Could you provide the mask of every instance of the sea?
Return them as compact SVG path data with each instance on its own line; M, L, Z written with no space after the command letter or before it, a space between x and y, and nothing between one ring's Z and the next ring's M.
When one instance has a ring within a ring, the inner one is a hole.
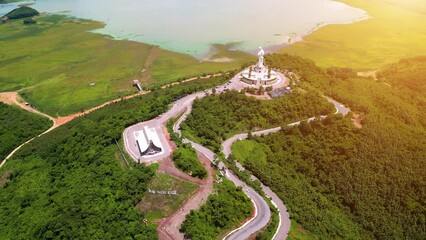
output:
M364 10L352 7L340 2L327 0L184 0L43 0L37 0L6 4L0 4L0 17L21 4L33 3L32 7L41 12L52 14L63 14L74 17L99 21L106 23L104 28L94 31L98 33L107 34L116 39L126 39L160 46L161 48L195 56L203 56L211 50L213 44L226 44L237 50L253 52L261 46L267 49L274 49L274 46L284 46L300 40L306 35L325 25L334 24L348 24L368 18L368 14Z

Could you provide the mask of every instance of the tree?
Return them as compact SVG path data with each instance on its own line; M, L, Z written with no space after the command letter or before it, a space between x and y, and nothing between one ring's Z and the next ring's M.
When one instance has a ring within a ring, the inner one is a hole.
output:
M34 19L30 18L25 18L27 19L24 19L23 23L27 25L32 24L36 24L37 23Z

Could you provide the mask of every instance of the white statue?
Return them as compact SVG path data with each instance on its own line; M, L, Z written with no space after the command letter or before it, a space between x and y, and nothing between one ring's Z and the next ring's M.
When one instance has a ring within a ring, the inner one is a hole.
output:
M265 53L263 49L261 48L263 47L259 47L260 50L258 54L259 58L258 65L261 69L262 68L264 67L264 57Z

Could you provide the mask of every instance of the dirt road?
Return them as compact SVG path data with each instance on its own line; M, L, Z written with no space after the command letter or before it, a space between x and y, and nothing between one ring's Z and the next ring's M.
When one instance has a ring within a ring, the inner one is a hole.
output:
M157 229L159 236L159 240L169 240L184 239L184 235L179 231L181 225L184 221L191 210L197 209L206 201L208 197L211 193L213 189L214 175L214 170L209 159L205 156L198 152L198 156L207 171L208 175L207 179L201 180L198 179L191 182L196 182L199 186L198 191L176 212L168 218L162 220L159 225ZM170 162L160 163L160 171L164 171L169 174L176 177L181 178L182 174L178 169L176 169L171 161ZM183 177L184 180L188 180L189 175L184 174L187 175Z

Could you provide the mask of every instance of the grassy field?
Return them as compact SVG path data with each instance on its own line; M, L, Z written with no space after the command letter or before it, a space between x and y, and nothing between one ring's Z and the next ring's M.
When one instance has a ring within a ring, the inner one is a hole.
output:
M148 192L145 193L141 201L140 207L142 211L146 214L147 219L151 221L162 218L167 217L176 212L179 207L195 193L197 189L197 185L186 181L180 180L165 174L156 174L151 182L149 183L148 188L154 190L174 191L175 190L177 191L177 195L169 195L151 194Z
M244 64L255 59L255 57L246 53L238 51L232 51L227 48L227 46L221 45L216 46L216 52L209 59L213 61L202 61L195 59L191 56L164 50L159 51L157 57L153 62L151 69L151 83L155 85L161 85L185 76L193 76L208 73L214 73L214 72L230 70L239 68ZM229 58L234 61L229 62L216 62L215 59L220 59L223 58Z
M254 141L250 140L245 140L243 141L238 141L236 142L231 146L232 152L236 159L239 159L240 163L243 164L245 163L245 160L254 159L258 161L266 163L266 155L263 151L263 150L259 145L259 144Z
M233 61L228 63L202 62L190 56L163 50L155 46L129 41L116 41L105 35L90 33L91 30L102 28L102 23L84 20L79 20L56 15L49 15L36 18L38 24L25 27L21 21L13 21L0 25L0 91L19 91L23 97L44 112L53 116L62 116L98 105L106 101L136 92L132 84L132 79L140 79L144 87L169 83L183 77L238 68L243 63L251 59L246 53L227 52L235 57ZM89 85L94 82L94 86Z
M305 42L296 43L288 47L283 48L278 52L284 52L312 59L319 65L325 67L333 66L344 67L351 67L357 69L376 69L386 63L395 62L402 58L413 56L421 55L426 53L426 28L424 24L426 21L426 2L422 0L410 0L406 1L398 0L340 0L340 1L357 8L365 9L372 18L367 20L347 25L332 25L326 26L304 38Z
M315 236L311 235L310 235L308 231L303 229L302 226L293 220L292 219L289 234L287 240L304 240L317 239Z

